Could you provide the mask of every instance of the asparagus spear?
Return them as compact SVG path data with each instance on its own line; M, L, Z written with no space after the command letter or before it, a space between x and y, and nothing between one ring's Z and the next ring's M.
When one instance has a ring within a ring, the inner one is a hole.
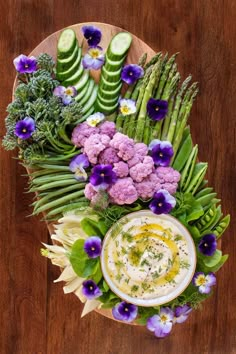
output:
M163 64L163 68L162 73L155 96L156 98L160 98L162 94L164 88L167 83L168 85L169 73L173 66L175 64L175 69L177 69L177 65L175 63L175 60L178 53L175 54L171 56L169 60L165 64L165 59L164 57ZM167 61L167 56L166 59ZM173 75L173 70L172 73Z
M173 114L172 114L168 132L167 136L167 140L171 142L173 141L174 135L175 133L178 116L178 115L182 100L182 97L191 79L191 76L190 76L185 79L185 80L182 84L182 85L176 97L176 99Z
M162 99L168 101L173 94L173 92L177 89L180 78L180 74L177 72L173 78L169 80L168 81L165 87L165 91L163 94ZM162 127L164 120L163 118L163 120L156 122L155 126L152 133L152 138L161 138ZM167 118L168 117L164 118L167 119Z
M153 91L156 81L159 76L160 72L160 62L157 62L153 68L153 70L150 76L150 79L145 90L142 101L139 113L138 115L136 127L137 127L135 135L135 140L140 141L142 140L143 133L145 125L146 111L147 104L148 100L152 97Z
M189 115L193 104L193 102L198 92L198 89L194 89L196 90L192 93L190 100L185 105L185 112L180 122L177 126L177 128L175 134L174 141L173 145L174 155L172 159L174 160L175 156L177 152L183 135L184 130L186 126Z
M151 59L144 67L145 71L150 67L154 65L159 61L160 57L162 57L162 53L160 52L158 52L158 53L154 55Z
M133 138L135 133L135 124L136 118L138 115L139 109L141 105L145 90L147 85L148 85L148 81L152 71L152 67L149 67L146 71L139 89L136 104L136 113L135 113L130 116L125 119L127 119L125 122L125 132L129 137ZM133 96L132 94L132 98L133 100Z

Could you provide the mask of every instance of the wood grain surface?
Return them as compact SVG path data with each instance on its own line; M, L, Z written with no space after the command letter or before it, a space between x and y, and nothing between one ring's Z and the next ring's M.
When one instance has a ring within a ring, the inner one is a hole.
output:
M48 242L48 235L46 225L40 221L40 217L26 218L31 212L30 204L32 195L24 194L28 179L21 175L26 172L13 158L16 154L0 150L0 171L1 175L0 208L1 245L0 250L0 311L1 317L0 340L0 354L171 354L236 353L236 278L235 273L236 251L236 229L235 212L236 190L236 119L235 115L236 99L236 48L235 44L236 32L235 20L236 10L236 1L217 0L102 0L72 0L68 1L54 0L0 0L1 19L0 24L0 89L1 139L5 132L4 125L5 109L11 98L11 92L15 74L12 64L12 59L21 53L28 54L47 36L63 27L82 22L94 21L110 23L128 30L143 40L151 47L157 51L179 52L178 65L183 78L191 72L200 85L200 92L190 118L193 140L199 144L200 160L209 161L208 177L209 182L216 190L222 200L224 213L231 212L232 218L231 226L223 237L222 252L231 254L229 260L217 277L218 284L214 296L205 302L202 309L191 314L190 318L183 325L176 325L170 337L159 341L147 330L114 322L94 313L80 320L81 304L74 295L64 295L61 284L53 284L53 280L59 275L59 270L39 255L40 242Z

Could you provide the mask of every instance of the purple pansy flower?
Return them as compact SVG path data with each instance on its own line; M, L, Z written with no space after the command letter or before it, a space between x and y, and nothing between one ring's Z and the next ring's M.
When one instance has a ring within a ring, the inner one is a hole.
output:
M17 122L15 126L15 135L20 138L20 139L25 140L31 137L36 128L34 119L30 117L25 117L24 119Z
M74 96L75 97L77 94L77 90L72 86L67 87L67 88L63 86L58 86L54 89L53 94L56 96L61 98L64 105L67 105L71 103Z
M98 187L102 189L106 189L107 187L115 182L117 178L116 174L113 170L111 165L97 165L92 169L92 173L90 177L90 182L94 187Z
M88 299L91 300L101 296L102 295L102 291L100 289L94 281L90 279L83 282L82 291L83 295Z
M174 323L182 323L187 319L189 314L192 310L192 309L189 305L185 304L186 305L176 307L175 309L174 318Z
M86 155L84 154L81 154L74 156L71 161L69 167L70 171L74 172L75 174L75 178L78 180L86 180L87 178L87 174L85 170L85 169L89 167L89 161Z
M133 64L129 64L129 65L124 66L121 73L121 79L126 83L129 85L131 85L133 84L140 78L144 75L144 71L142 67L138 65Z
M155 165L164 167L169 166L171 159L174 153L172 145L169 141L161 141L157 139L155 139L150 143L149 148L151 151L151 155L155 164Z
M35 72L37 69L37 61L35 57L31 56L32 57L26 57L28 56L22 54L15 58L13 62L16 69L20 74L29 74Z
M84 68L87 69L92 69L97 70L101 68L105 61L105 57L102 48L98 46L91 46L88 50L87 54L83 57L82 63Z
M176 204L176 200L175 199L168 191L164 189L160 189L159 191L154 194L153 199L149 205L149 207L153 213L158 214L168 214Z
M91 25L86 25L88 26L83 26L82 29L83 34L87 41L90 47L91 46L96 46L100 43L102 34L99 28L96 27Z
M194 276L192 281L195 286L198 287L199 292L203 294L207 294L210 293L211 289L212 286L216 284L216 278L214 274L213 273L209 273L206 275L202 272L196 272Z
M216 236L213 234L208 234L203 236L198 245L198 248L199 252L207 256L211 256L215 253L217 245Z
M102 243L101 238L100 238L97 236L92 236L88 238L87 238L84 244L84 250L87 254L89 258L95 258L99 257L101 253Z
M147 104L147 111L148 115L152 120L157 121L164 119L168 111L168 102L164 100L154 99L155 98L150 98Z
M161 308L160 313L159 315L155 315L151 317L147 320L147 327L150 331L154 332L156 337L161 338L166 337L171 331L173 325L174 313L170 308L166 307L167 308Z
M138 307L135 305L127 303L124 301L119 303L112 309L112 311L113 317L118 320L121 321L128 322L132 322L137 317L138 311Z

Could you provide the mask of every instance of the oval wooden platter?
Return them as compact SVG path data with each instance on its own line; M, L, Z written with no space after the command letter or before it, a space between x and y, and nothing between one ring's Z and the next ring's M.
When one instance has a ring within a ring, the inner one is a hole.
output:
M87 51L88 47L87 43L83 38L82 27L85 25L93 25L100 28L102 32L102 37L101 41L99 45L106 51L112 37L116 34L120 32L125 30L121 28L108 24L96 22L91 22L87 23L82 23L69 26L71 28L75 31L80 45L83 43L83 54ZM126 63L137 63L139 59L143 53L147 53L147 62L155 53L155 51L139 38L132 34L133 41L128 54L126 61ZM29 55L37 56L41 53L49 53L56 61L57 49L57 44L59 37L61 33L65 28L56 32L49 36L38 45ZM99 313L109 318L114 319L111 313L111 310L104 310L95 310ZM100 71L91 71L91 74L97 83L100 75ZM54 231L53 224L48 223L47 226L51 235ZM17 83L17 78L14 83L13 90L13 96Z

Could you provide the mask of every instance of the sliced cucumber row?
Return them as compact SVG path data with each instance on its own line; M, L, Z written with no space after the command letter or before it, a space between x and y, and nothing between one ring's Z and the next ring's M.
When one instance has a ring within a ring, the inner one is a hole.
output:
M94 104L97 97L98 87L92 78L90 78L89 71L84 69L82 62L82 49L78 45L77 39L74 31L70 29L66 29L61 35L58 42L57 74L57 79L62 82L62 85L66 87L69 86L74 86L77 91L77 95L75 98L76 101L81 104L83 113L83 118L93 113L94 111Z
M103 113L108 115L112 113L116 110L118 106L118 102L122 85L121 78L121 70L132 41L132 37L129 33L121 32L113 37L110 43L106 54L105 63L101 71L101 75L99 84L97 100L96 101L96 110Z

